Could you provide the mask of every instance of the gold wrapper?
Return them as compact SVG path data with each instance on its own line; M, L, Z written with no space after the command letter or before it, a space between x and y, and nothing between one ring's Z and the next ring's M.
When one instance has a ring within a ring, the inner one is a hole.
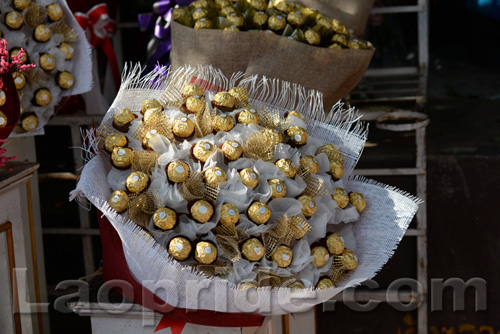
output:
M127 209L128 208L129 200L128 196L125 192L121 190L116 190L118 191L113 192L110 197L108 201L110 207L119 213L121 213Z
M210 203L204 200L198 200L191 206L190 211L191 214L193 218L197 221L201 223L205 223L209 221L211 218L214 212L213 207Z
M54 69L56 64L56 60L55 59L52 55L48 54L43 54L40 56L39 63L41 68L47 71L50 71Z
M124 127L128 125L131 121L135 119L135 116L129 109L125 108L121 110L121 112L115 114L113 118L113 123L118 127Z
M67 60L71 60L74 54L74 48L71 44L67 43L62 43L59 45L59 49L64 53L66 61Z
M153 100L144 100L141 105L141 114L145 115L146 110L151 109L158 109L163 110L163 107L159 101L155 99L151 99Z
M227 5L229 6L226 6L221 9L221 13L223 16L227 16L233 13L236 13L236 9L231 5Z
M58 85L63 89L69 89L73 86L74 82L74 78L72 74L69 72L68 72L64 71L66 72L61 72L58 76Z
M182 96L186 98L190 96L198 96L200 97L204 95L204 92L202 87L198 85L194 84L189 84L184 87L182 92Z
M213 145L211 143L203 141L201 141L196 143L193 147L192 152L194 158L202 162L206 162L215 149Z
M149 108L144 111L143 123L151 125L153 125L152 119L153 119L156 117L161 117L163 114L162 110L159 108Z
M247 109L238 114L237 119L238 123L241 123L246 125L255 124L259 124L260 120L260 116L259 115L255 109Z
M287 130L287 134L290 138L290 141L294 144L298 146L301 146L306 144L307 143L308 135L307 131L301 127L297 126L292 126Z
M329 195L329 191L325 184L324 179L310 174L306 169L301 168L300 176L306 184L306 188L303 192L303 194L313 197L320 197Z
M202 112L205 110L206 106L206 102L203 96L193 95L195 96L189 96L186 101L186 108L188 112L193 113L197 113Z
M332 280L328 278L323 278L319 280L316 286L316 289L322 290L326 290L326 289L334 287L334 284Z
M36 41L41 42L46 42L51 38L52 34L52 33L48 26L44 24L41 24L37 26L34 31L34 37Z
M335 200L338 206L343 209L344 208L349 204L349 196L345 194L344 190L341 188L336 187L335 192L332 196L333 200Z
M280 245L273 251L271 259L281 268L285 268L289 266L291 264L293 257L293 253L290 247L284 245Z
M26 84L26 79L24 75L24 74L17 72L13 72L12 74L16 88L17 90L21 90Z
M301 290L305 289L305 288L304 284L298 281L294 282L292 284L288 285L288 288L294 290Z
M175 136L182 138L187 138L193 135L193 134L195 130L193 121L187 117L183 116L183 117L178 118L174 121L173 126L173 130L172 130Z
M169 208L160 208L154 213L153 218L153 222L155 226L163 230L170 230L174 228L177 222L177 216L174 210L173 210Z
M338 34L342 34L348 36L350 35L349 31L344 24L343 24L339 21L335 19L333 20L332 21L332 27L333 31Z
M0 111L0 128L3 128L7 126L8 120L6 116L3 112Z
M212 264L217 258L217 249L213 244L209 242L201 241L196 244L195 251L195 260L202 264Z
M324 153L328 156L329 160L338 160L343 161L343 158L341 154L339 149L338 149L332 144L329 144L321 146L316 150L315 154L316 156L322 153Z
M202 198L215 203L217 201L218 193L218 188L212 187L204 182L202 174L198 172L192 172L187 180L186 180L180 184L179 192L187 202L192 202Z
M128 140L126 136L125 135L116 133L111 135L106 136L104 145L106 150L111 153L115 147L123 147L127 146L128 142Z
M251 282L244 282L239 285L239 290L244 291L248 290L257 289L257 285Z
M344 169L343 165L341 161L336 159L332 159L334 160L329 160L330 166L330 172L333 178L337 180L341 178L344 173Z
M288 113L287 118L290 117L296 117L300 119L304 122L306 122L306 119L305 118L300 112L296 111L292 111Z
M317 32L312 29L308 29L304 34L304 36L308 44L313 45L317 45L321 43L321 35Z
M204 179L207 184L213 187L218 187L219 184L227 181L227 177L225 171L218 167L214 167L206 170L203 174Z
M241 180L244 185L253 189L255 189L257 186L259 182L259 176L254 170L249 168L245 168L239 172L239 175Z
M349 192L349 199L350 203L354 206L359 213L361 213L365 209L367 204L363 194L351 192L350 194Z
M260 11L264 11L267 7L267 1L265 0L247 0L248 3L255 9Z
M14 0L13 3L15 9L21 11L25 9L31 4L31 0Z
M251 205L248 209L247 213L250 220L252 220L255 224L259 225L267 223L271 217L272 212L268 205L262 202L255 202L251 204Z
M274 226L272 229L265 232L261 234L262 239L264 243L266 250L266 256L271 257L275 249L280 245L289 245L294 239L294 234L291 228L290 220L286 214L282 214L273 222Z
M225 26L224 31L239 31L241 30L237 27L233 25L227 27L226 28Z
M18 55L20 51L20 48L13 48L10 52L11 61L12 61L14 57ZM20 58L22 64L25 64L27 60L27 54L25 50L24 55Z
M185 16L187 13L187 9L182 7L177 7L179 8L174 8L172 12L172 19L176 21L181 18Z
M278 179L272 179L267 182L270 186L272 191L271 198L272 199L285 197L286 195L286 186L284 182Z
M37 67L36 68L30 69L30 70L23 73L25 75L27 84L28 83L35 83L41 86L46 86L49 82L53 80L53 77L41 69Z
M244 18L240 14L233 12L235 13L232 13L227 16L226 17L227 22L231 25L233 25L239 28L243 27L243 26L245 22ZM228 107L231 108L233 107Z
M213 120L216 115L216 108L211 112L207 105L205 102L205 106L204 110L195 114L195 134L197 138L202 138L212 133L213 131L212 124L213 126Z
M343 49L342 45L341 45L337 43L334 43L332 44L327 48L332 49Z
M269 17L268 16L264 11L260 11L256 13L255 13L252 19L252 21L256 26L260 27L264 26L267 22Z
M212 101L213 105L218 106L216 107L233 108L235 105L236 101L234 97L228 93L226 92L218 92L214 97Z
M243 148L238 141L232 140L227 140L229 141L225 141L221 148L221 149L224 154L225 158L229 160L230 161L234 161L240 158L243 153Z
M350 249L346 248L339 257L339 259L341 263L345 270L353 270L357 268L358 264L358 259L354 252Z
M305 24L306 19L302 12L298 10L295 11L292 11L288 14L287 19L288 23L293 26L295 27L299 27Z
M305 170L306 170L311 174L317 174L319 170L320 165L318 161L314 156L309 155L300 158L300 167Z
M127 148L119 147L114 147L112 151L111 159L113 166L117 167L118 168L128 168L132 163L132 157L133 153L131 149Z
M210 29L212 25L212 21L211 20L206 18L203 18L195 22L194 29Z
M127 190L133 193L139 193L145 190L148 186L150 181L148 175L142 172L132 172L127 178L126 182L126 186Z
M285 158L283 159L279 159L279 160L275 162L275 164L278 168L284 172L286 176L290 178L294 178L297 172L297 166L289 159Z
M304 216L308 218L312 216L317 211L317 207L315 202L313 198L309 196L305 195L303 195L298 198L302 205L302 212Z
M342 254L345 248L345 243L343 238L340 234L336 233L333 233L326 238L326 242L328 250L332 255L338 255Z
M209 0L195 0L197 1L193 1L190 6L193 8L197 9L198 8L206 8L210 7L213 3L213 1Z
M359 44L357 39L349 39L347 43L347 47L350 49L360 49L362 48L360 44Z
M274 8L287 14L291 13L294 9L295 7L294 3L290 2L286 0L274 0L273 5Z
M7 13L5 17L5 24L11 29L16 30L20 28L23 24L24 20L23 19L23 15L16 11L12 11L12 12Z
M291 218L290 217L289 224L290 228L293 234L294 239L299 240L303 238L312 227L308 223L306 219L300 216L295 216Z
M330 41L340 44L342 46L346 46L348 45L348 41L346 36L341 34L335 34L332 38L332 40Z
M221 206L220 213L220 223L224 225L235 225L239 220L239 216L240 218L239 212L235 205L228 203L226 203Z
M238 108L242 108L243 107L249 103L249 96L248 92L245 88L241 87L233 87L228 93L235 98L236 102L235 104Z
M43 89L39 89L35 95L35 101L37 105L41 106L45 106L49 104L51 103L52 97L51 91L45 88L41 88Z
M181 261L185 260L190 256L192 248L191 243L189 240L183 237L176 237L172 239L171 239L168 246L168 252L170 256L177 260Z
M78 37L78 33L70 26L63 20L60 20L55 23L51 25L50 29L52 34L58 34L63 35L63 40L66 42L76 42Z
M146 149L153 149L149 144L150 139L151 139L158 134L163 136L171 142L175 140L172 130L172 124L170 120L164 113L160 112L150 113L149 117L148 122L143 122L132 135L135 139L142 141L143 145Z
M27 132L32 131L36 129L38 125L38 118L34 115L30 115L28 116L23 118L21 123L21 127Z
M230 130L234 128L234 121L232 117L224 113L219 115L218 115L213 118L213 124L212 126L214 131L218 132L221 131L229 132Z
M204 8L197 8L192 14L192 18L195 20L200 20L198 19L206 18L208 14L208 10Z
M317 268L324 266L328 261L329 261L330 257L328 250L324 247L320 246L316 246L311 249L311 255L313 258L313 262Z
M275 31L279 31L284 29L286 26L286 19L281 15L273 15L269 17L268 22L268 26L271 30Z
M157 129L151 129L146 133L142 139L142 144L144 148L149 150L153 150L153 149L149 143L150 140L154 137L159 134Z
M257 159L255 160L261 159L268 162L273 161L278 144L280 143L278 134L271 130L265 129L267 130L262 130L252 135L243 145L243 153L245 157L250 158Z
M179 183L184 181L187 180L190 174L190 168L188 164L182 161L174 161L170 163L169 163L167 167L167 174L169 181L173 182L174 183Z
M63 12L62 7L58 4L52 4L47 6L47 13L49 17L50 20L56 22L54 21L59 21L63 16Z
M152 170L156 165L160 156L158 153L150 151L144 151L140 150L142 151L137 151L133 152L132 167L134 171L139 171L148 174L152 174Z
M232 2L229 0L215 0L215 2L216 8L220 9L224 8L228 6L232 6Z
M262 243L256 238L251 238L246 241L243 244L241 248L241 252L244 257L248 260L253 262L261 260L262 258L265 254L265 249Z
M5 92L1 89L0 90L0 106L3 106L6 102L7 99L6 96Z

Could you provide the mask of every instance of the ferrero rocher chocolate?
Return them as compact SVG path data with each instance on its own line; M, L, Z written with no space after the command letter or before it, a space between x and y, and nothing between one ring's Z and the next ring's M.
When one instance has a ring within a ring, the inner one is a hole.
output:
M11 61L12 61L14 57L18 55L21 49L19 48L13 48L10 52ZM27 55L25 50L23 55L20 60L22 64L25 64L27 60Z
M21 11L25 9L31 4L31 0L14 0L13 3L15 9L17 10L21 10Z
M261 27L265 25L267 23L268 19L268 15L263 11L258 11L260 12L255 13L252 19L252 22L259 27Z
M350 249L346 248L339 257L340 262L345 269L346 270L353 270L357 268L358 264L358 259L354 252Z
M329 252L333 255L338 255L342 254L345 248L345 243L343 238L340 234L336 233L334 233L329 235L326 239L326 244Z
M111 159L113 166L117 167L118 168L127 168L131 165L132 161L132 154L133 154L131 149L122 147L114 147L112 151Z
M168 246L168 252L170 256L177 260L181 261L185 260L190 256L192 248L191 243L188 239L179 236L171 239Z
M182 95L185 97L194 96L198 96L200 97L204 95L204 92L202 87L198 85L194 84L187 84L183 89Z
M287 130L287 134L290 138L290 141L294 144L300 146L304 145L307 143L308 135L306 130L301 127L297 126L292 126Z
M71 44L67 43L62 43L59 45L59 49L64 53L65 59L66 60L71 60L74 54L74 48Z
M239 216L240 218L239 212L235 205L234 205L230 203L226 203L221 206L220 213L220 223L223 225L235 225L239 220Z
M237 118L238 123L241 123L246 125L255 124L259 124L260 120L260 116L259 115L255 109L247 109L238 114L238 120Z
M170 163L169 163L167 167L167 174L169 181L170 181L174 183L179 183L185 181L189 177L190 173L190 168L188 164L182 161L174 161Z
M317 211L316 203L312 197L307 195L303 195L298 198L302 205L302 211L303 215L309 218L310 217Z
M73 86L74 82L74 78L73 75L69 72L66 71L59 73L58 77L57 75L58 85L63 89L69 89Z
M52 99L52 95L50 91L51 90L45 89L47 88L42 88L37 91L35 95L35 101L37 105L42 106L44 106L49 105Z
M51 38L52 34L52 33L48 26L44 24L41 24L37 26L34 31L34 37L36 41L41 42L46 42Z
M222 152L224 153L225 158L229 160L230 161L234 161L240 158L243 152L243 149L239 142L234 140L227 140L229 141L225 141L221 147Z
M308 231L306 227L307 221L306 219L300 216L293 216L295 217L291 217L289 223L291 227L293 234L294 238L297 240L301 239L305 236Z
M343 165L341 161L337 159L331 159L329 160L330 166L330 172L333 178L335 179L339 179L344 173L344 169Z
M278 31L282 30L285 28L286 24L286 19L281 15L273 15L269 17L268 22L268 26L271 30Z
M313 262L317 268L324 266L327 263L330 258L329 252L328 251L325 247L321 246L316 246L311 249L311 255L313 258Z
M216 132L222 131L229 132L234 126L234 121L232 117L228 115L223 113L224 114L216 115L214 118L212 123L213 129Z
M235 98L237 102L246 103L248 102L248 92L245 88L241 87L232 87L234 88L230 89L228 93Z
M141 114L143 114L144 115L148 109L156 109L163 110L163 107L160 102L155 99L151 99L153 100L144 100L141 105Z
M336 43L331 44L328 48L331 49L343 49L343 48L340 44Z
M226 6L221 9L221 13L223 16L227 16L233 13L236 13L236 9L231 5L227 5L229 6Z
M16 88L17 90L21 90L26 84L26 79L24 75L24 74L17 72L13 72L12 74Z
M0 106L2 106L6 103L7 97L6 99L6 95L4 91L0 89Z
M125 211L128 207L129 200L128 196L126 192L122 190L118 190L114 192L113 192L109 198L108 203L112 209L113 209L119 213Z
M125 108L121 110L121 112L116 113L113 118L113 123L116 127L121 128L125 127L130 124L131 121L135 119L135 116L129 109Z
M41 68L47 71L50 71L54 69L56 64L55 58L51 55L46 53L40 56L39 63Z
M153 150L153 148L150 144L150 140L156 136L157 134L158 136L158 130L154 129L150 129L143 138L142 141L143 148L149 150Z
M332 38L332 42L334 42L340 44L342 46L347 46L347 37L345 35L339 34L335 34Z
M195 96L189 96L186 101L186 107L187 111L191 113L195 113L202 112L206 107L206 102L203 96L193 95Z
M57 21L59 21L63 16L63 11L60 5L58 4L52 4L47 6L47 13L49 17L50 20L54 22Z
M208 14L208 10L204 8L199 8L194 11L193 10L192 16L194 20L198 20L202 18L206 18Z
M198 200L191 206L190 211L191 214L193 218L197 221L201 223L205 223L209 221L211 218L214 212L213 207L210 203L204 200Z
M173 124L173 128L172 130L175 136L182 138L187 138L193 135L195 129L194 128L194 124L192 120L185 116L175 119L175 120Z
M304 122L306 122L306 120L304 116L299 112L294 110L294 111L289 112L287 116L287 118L290 117L296 117L300 119Z
M286 195L286 186L284 182L278 179L272 179L268 181L269 186L270 186L272 191L271 198L272 199L285 197Z
M305 23L306 19L302 12L297 10L295 11L293 11L288 14L287 19L288 23L293 26L298 27L302 26Z
M276 161L275 164L278 168L284 172L286 176L290 178L294 178L297 172L297 167L290 159L284 158Z
M349 196L345 194L344 190L341 188L336 187L334 194L332 196L333 200L335 200L338 206L343 209L344 208L349 204Z
M239 28L233 25L230 26L226 27L225 26L224 31L240 31Z
M320 290L326 290L326 289L334 287L334 285L333 281L329 278L321 278L316 285L316 288Z
M247 0L251 6L257 10L262 11L266 9L267 7L267 1L265 0Z
M204 241L203 241L196 243L194 258L195 256L195 260L202 264L204 264L208 265L214 263L217 258L217 248L212 243Z
M244 18L240 14L233 12L235 13L230 13L227 17L226 15L226 20L227 20L229 24L233 25L239 28L243 26L245 22Z
M305 40L311 45L317 45L321 43L321 35L317 32L312 29L308 29L304 34Z
M202 162L206 162L210 156L214 151L214 147L211 143L203 141L200 141L195 144L192 151L194 158Z
M227 177L225 171L218 167L213 167L208 169L203 173L203 177L206 183L211 186L213 187L217 187L221 182L223 182L227 181Z
M136 172L132 172L127 178L126 183L126 187L129 192L135 193L139 193L146 189L148 187L149 183L149 176L142 172L138 171Z
M304 284L298 281L294 282L288 286L289 289L296 290L300 290L305 289L305 288Z
M301 159L300 160L300 166L307 171L312 174L317 174L319 170L320 166L319 162L314 156L310 155L299 158Z
M265 254L265 249L262 243L256 238L250 238L244 242L241 248L241 252L244 257L248 260L253 262L261 260L262 258Z
M12 11L8 13L7 13L5 17L5 24L11 29L16 30L20 28L23 24L24 20L23 19L23 15L16 11Z
M245 168L239 172L240 178L243 184L248 187L255 189L257 186L259 182L259 176L254 170L249 168Z
M257 285L251 282L245 282L239 285L239 290L245 291L248 290L257 289Z
M21 123L21 127L27 132L32 131L36 129L38 125L38 118L34 114L23 118Z
M201 18L201 19L196 21L194 27L194 29L210 29L212 25L212 21L209 19L205 18Z
M221 9L226 7L228 6L232 6L232 2L229 0L215 0L215 4L217 8Z
M255 224L259 225L264 224L269 221L269 220L271 216L271 210L268 205L262 202L254 202L248 209L248 213L247 211L248 216Z
M153 218L153 222L155 226L163 230L170 230L174 228L177 222L177 216L174 210L167 208L164 207L159 209L154 213Z
M3 112L0 111L0 128L6 127L8 120L6 116Z
M111 153L115 147L123 147L127 146L128 142L128 140L126 136L125 135L116 133L116 134L106 136L104 146L107 151Z
M328 157L330 160L335 159L339 159L341 158L341 154L339 150L332 144L325 144L327 145L323 145L318 148L315 153L316 156L322 153L325 153Z
M363 194L359 193L358 193L353 192L349 193L349 199L350 203L354 206L359 213L360 213L366 208L366 204L367 204Z
M236 102L234 97L228 93L226 92L219 92L214 96L212 101L213 105L218 107L233 108Z
M272 261L274 261L278 266L279 267L284 268L288 267L291 263L293 258L293 253L290 247L284 245L280 245L276 247L276 248L273 252L271 258L272 256Z
M191 6L196 9L201 8L207 8L211 5L212 1L208 0L196 0L191 3Z
M294 3L290 2L287 0L275 0L273 3L274 8L287 14L288 14L293 11L295 6Z
M335 19L333 19L332 22L332 29L338 34L343 34L347 36L351 35L350 34L349 31L344 24L343 24L339 21Z

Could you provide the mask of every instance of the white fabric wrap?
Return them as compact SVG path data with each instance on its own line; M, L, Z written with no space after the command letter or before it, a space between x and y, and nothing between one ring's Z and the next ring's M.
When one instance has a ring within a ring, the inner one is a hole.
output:
M182 308L201 309L231 313L247 312L274 315L303 311L329 299L346 288L355 286L374 276L391 257L417 210L420 200L394 188L360 177L350 177L363 148L367 133L366 127L360 122L354 109L344 110L339 103L326 116L323 110L321 94L284 82L265 78L258 81L256 76L241 80L241 74L228 79L212 67L181 68L165 77L153 74L140 78L140 68L135 67L123 76L122 87L101 125L111 126L114 111L125 107L137 111L145 99L159 98L166 89L180 89L194 77L227 90L237 85L247 88L251 99L278 109L283 113L287 110L297 110L307 117L307 128L311 142L318 146L328 143L335 144L345 157L345 173L341 180L327 183L329 191L341 186L348 192L362 192L368 204L361 216L351 205L341 210L329 196L315 198L318 210L310 221L313 228L304 239L292 244L294 256L291 266L285 269L277 268L275 263L262 258L259 268L268 267L283 276L298 275L306 286L305 290L294 292L286 288L261 288L244 292L232 283L252 281L255 277L255 264L242 259L234 265L234 276L229 280L208 277L170 258L165 248L169 239L176 235L184 235L193 239L209 230L214 224L198 224L181 215L181 223L172 232L152 232L155 239L110 208L107 203L112 190L122 188L120 171L108 172L112 169L108 157L102 154L97 155L86 164L77 187L71 194L71 199L87 199L107 217L120 236L130 271L136 280L170 305ZM220 164L221 158L213 153L204 168L216 166L224 167L229 180L221 185L221 196L236 205L240 211L246 209L250 203L244 200L252 193L266 202L271 197L267 180L271 178L285 179L282 172L261 161L242 159L225 166ZM310 283L329 273L329 264L317 269L313 264L310 252L310 244L327 232L340 232L346 242L346 247L354 250L359 260L359 267L350 273L347 279L327 290L314 290ZM150 186L160 191L164 201L181 212L186 212L176 186L154 181ZM282 213L297 215L301 210L294 198L274 199L269 204L273 211L272 220ZM168 142L157 143L162 156L152 175L164 175L164 168L171 157L186 154L187 147L179 150L170 147ZM255 190L245 190L235 171L241 167L245 166L260 171L260 182ZM241 219L240 224L250 235L258 235L270 227L256 225L246 219ZM225 139L219 134L205 139L218 145ZM326 177L326 170L322 169L317 175ZM192 164L193 170L201 170L201 166ZM296 177L295 185L298 189L302 186ZM213 233L209 232L207 238L214 241ZM222 202L218 200L215 206L219 207ZM305 155L315 152L300 152Z

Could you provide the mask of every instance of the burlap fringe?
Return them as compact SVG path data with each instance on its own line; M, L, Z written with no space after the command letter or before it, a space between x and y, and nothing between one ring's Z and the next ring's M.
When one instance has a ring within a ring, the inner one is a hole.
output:
M300 177L303 179L307 186L303 192L303 195L307 195L313 197L317 197L328 196L329 192L327 188L323 179L316 176L310 174L307 170L300 167L299 172Z
M214 108L212 112L211 112L207 102L205 109L201 112L196 113L195 118L195 134L197 138L202 138L212 133L213 129L213 120L216 115L216 109Z
M219 192L219 189L208 185L204 182L203 178L202 173L198 172L193 172L187 180L181 183L179 190L180 193L186 201L190 202L195 201L200 199L204 199L216 203Z
M158 191L154 189L138 194L129 195L129 202L127 214L127 218L131 220L139 226L146 228L148 224L149 220L156 210L161 207L161 197Z
M250 158L257 159L255 160L261 159L268 162L274 162L275 158L275 154L277 147L280 142L279 135L272 130L266 129L258 132L252 135L243 145L243 153L245 157Z
M266 251L266 257L270 258L275 250L279 245L284 245L289 246L292 240L294 240L294 233L290 225L290 218L286 214L282 214L284 215L279 216L274 223L275 225L273 228L261 234L262 238Z

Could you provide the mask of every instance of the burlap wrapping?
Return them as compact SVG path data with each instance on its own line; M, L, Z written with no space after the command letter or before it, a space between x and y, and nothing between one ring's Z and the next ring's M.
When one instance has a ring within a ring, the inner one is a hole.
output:
M374 49L362 50L345 49L337 50L317 47L308 45L273 34L257 31L236 32L232 31L195 29L172 22L172 66L174 70L182 66L211 65L222 70L225 76L230 77L234 73L240 71L244 73L246 77L253 75L259 75L297 83L307 89L313 89L324 93L324 103L327 110L340 99L344 97L356 86L363 76L374 53Z

